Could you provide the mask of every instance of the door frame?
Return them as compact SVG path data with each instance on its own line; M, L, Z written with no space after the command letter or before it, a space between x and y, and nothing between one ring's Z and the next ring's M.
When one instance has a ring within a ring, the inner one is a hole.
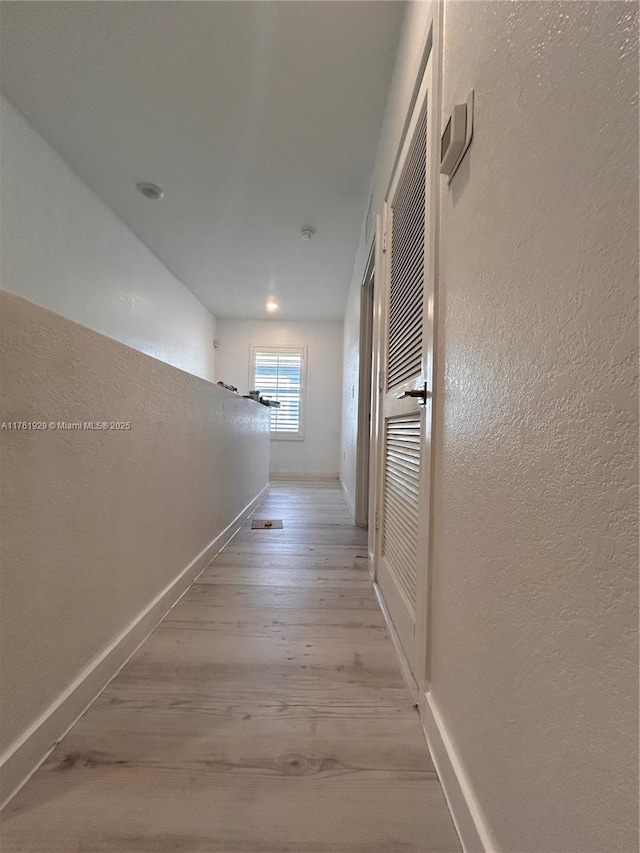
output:
M372 376L370 454L369 520L368 539L368 562L370 574L379 598L379 590L377 586L377 568L374 557L379 536L379 497L379 459L380 453L379 449L381 430L381 402L382 376L381 358L384 339L384 284L386 272L383 250L383 224L382 215L378 213L375 220L374 259L377 281L373 296L372 343Z
M434 411L438 398L435 382L438 288L439 201L440 197L439 151L441 127L442 11L439 2L432 2L423 40L423 48L411 98L407 108L404 126L388 181L381 212L376 217L376 287L374 295L374 390L372 410L372 476L369 547L370 568L379 598L378 576L381 548L382 508L384 497L384 417L381 403L386 387L385 351L390 275L389 256L386 252L388 211L412 140L416 122L427 96L426 76L431 75L428 89L431 130L427 137L427 178L425 249L425 280L433 280L433 298L424 302L425 320L431 331L431 341L426 354L425 374L429 379L431 395L425 408L422 434L423 448L421 459L420 484L421 504L419 508L420 527L415 606L415 659L412 671L398 641L395 646L404 659L402 668L411 670L417 687L418 702L422 707L430 679L430 589L433 571L433 495Z
M373 342L376 242L374 238L360 292L359 376L356 466L355 525L365 528L369 523L370 489L374 482L371 478L372 425L373 421L372 411L373 373Z

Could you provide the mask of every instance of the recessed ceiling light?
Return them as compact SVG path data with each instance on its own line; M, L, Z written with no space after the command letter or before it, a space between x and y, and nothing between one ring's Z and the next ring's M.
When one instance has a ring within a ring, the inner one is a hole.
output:
M303 240L308 241L312 240L316 234L315 228L308 227L304 227L300 230L300 234Z
M271 299L267 301L266 306L265 306L267 311L272 312L276 311L279 307L278 303L275 300Z
M158 186L152 183L142 181L144 182L138 182L136 186L137 190L146 198L152 200L160 200L164 195L164 191Z

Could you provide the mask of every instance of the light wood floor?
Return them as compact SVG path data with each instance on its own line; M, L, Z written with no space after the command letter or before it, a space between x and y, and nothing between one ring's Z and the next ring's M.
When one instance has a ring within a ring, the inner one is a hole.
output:
M207 569L4 812L1 851L144 853L191 850L212 853L400 853L460 850L458 840L413 707L373 593L366 568L366 533L351 526L339 486L331 484L275 484L256 516L284 519L284 530L252 531L247 524Z

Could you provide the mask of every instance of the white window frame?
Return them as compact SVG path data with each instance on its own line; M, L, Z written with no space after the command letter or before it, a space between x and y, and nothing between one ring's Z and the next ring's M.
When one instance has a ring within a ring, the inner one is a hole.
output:
M287 432L278 432L271 429L271 441L303 441L305 437L306 405L307 367L307 347L277 346L269 346L251 345L250 352L249 375L249 390L254 390L256 358L256 352L292 354L297 354L301 355L300 404L299 428L297 433Z

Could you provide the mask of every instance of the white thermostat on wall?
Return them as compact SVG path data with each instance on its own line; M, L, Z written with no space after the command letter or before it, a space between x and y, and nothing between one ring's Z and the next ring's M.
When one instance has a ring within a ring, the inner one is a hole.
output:
M441 153L440 172L448 176L450 182L462 160L471 141L473 129L473 90L469 96L466 103L455 105L444 131L441 141Z

